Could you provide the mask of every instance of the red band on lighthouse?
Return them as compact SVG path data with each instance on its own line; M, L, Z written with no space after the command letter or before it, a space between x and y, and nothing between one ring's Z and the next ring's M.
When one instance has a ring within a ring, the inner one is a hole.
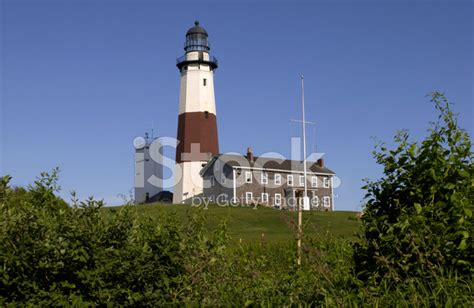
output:
M211 156L219 153L216 116L212 113L200 112L191 112L179 115L177 138L179 141L176 151L176 162L179 163L189 161L202 160L204 156L201 156L202 159L190 157L182 154L191 153L191 144L200 144L200 153L204 153L208 154L208 160Z

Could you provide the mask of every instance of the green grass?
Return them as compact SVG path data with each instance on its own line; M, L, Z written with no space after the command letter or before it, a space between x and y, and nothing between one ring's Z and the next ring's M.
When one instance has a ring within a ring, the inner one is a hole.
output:
M266 208L258 207L256 210L251 207L219 207L215 205L210 205L207 210L202 207L193 207L189 205L172 205L152 204L150 205L142 205L136 206L141 215L149 215L157 217L168 212L175 212L179 220L185 223L189 216L194 211L203 211L206 218L207 229L212 231L223 221L227 221L228 233L232 241L239 241L243 243L250 243L258 241L264 241L270 243L277 243L289 241L295 238L297 212L282 211ZM324 235L328 233L335 237L342 237L348 239L353 238L355 233L359 230L360 223L356 218L356 212L341 211L333 212L303 212L304 231L306 235Z

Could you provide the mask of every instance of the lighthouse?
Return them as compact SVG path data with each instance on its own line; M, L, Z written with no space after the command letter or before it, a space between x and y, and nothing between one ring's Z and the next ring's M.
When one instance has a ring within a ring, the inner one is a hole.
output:
M218 64L216 58L210 55L210 47L206 30L200 26L198 21L187 31L184 49L185 55L177 59L177 64L180 74L179 114L178 121L176 157L175 183L173 199L173 203L188 203L195 197L201 196L203 192L203 180L199 173L212 156L219 153L213 76Z

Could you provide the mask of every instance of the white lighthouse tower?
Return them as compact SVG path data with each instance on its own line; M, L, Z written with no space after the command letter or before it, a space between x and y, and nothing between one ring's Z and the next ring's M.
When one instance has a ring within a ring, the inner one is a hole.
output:
M203 192L203 180L199 173L202 168L209 160L211 156L219 152L213 77L217 65L217 60L209 54L208 33L196 21L194 26L188 30L184 49L186 54L177 60L177 66L181 74L177 139L179 140L176 151L176 168L180 169L175 172L175 176L180 176L174 188L173 203L183 203L190 202L192 198L200 196Z

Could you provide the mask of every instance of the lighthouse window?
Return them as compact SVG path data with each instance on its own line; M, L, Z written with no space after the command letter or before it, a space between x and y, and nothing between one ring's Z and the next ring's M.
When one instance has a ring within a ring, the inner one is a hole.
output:
M209 118L209 112L207 111L205 111L205 118Z
M207 82L207 79L204 78L203 81L203 86L206 86Z

